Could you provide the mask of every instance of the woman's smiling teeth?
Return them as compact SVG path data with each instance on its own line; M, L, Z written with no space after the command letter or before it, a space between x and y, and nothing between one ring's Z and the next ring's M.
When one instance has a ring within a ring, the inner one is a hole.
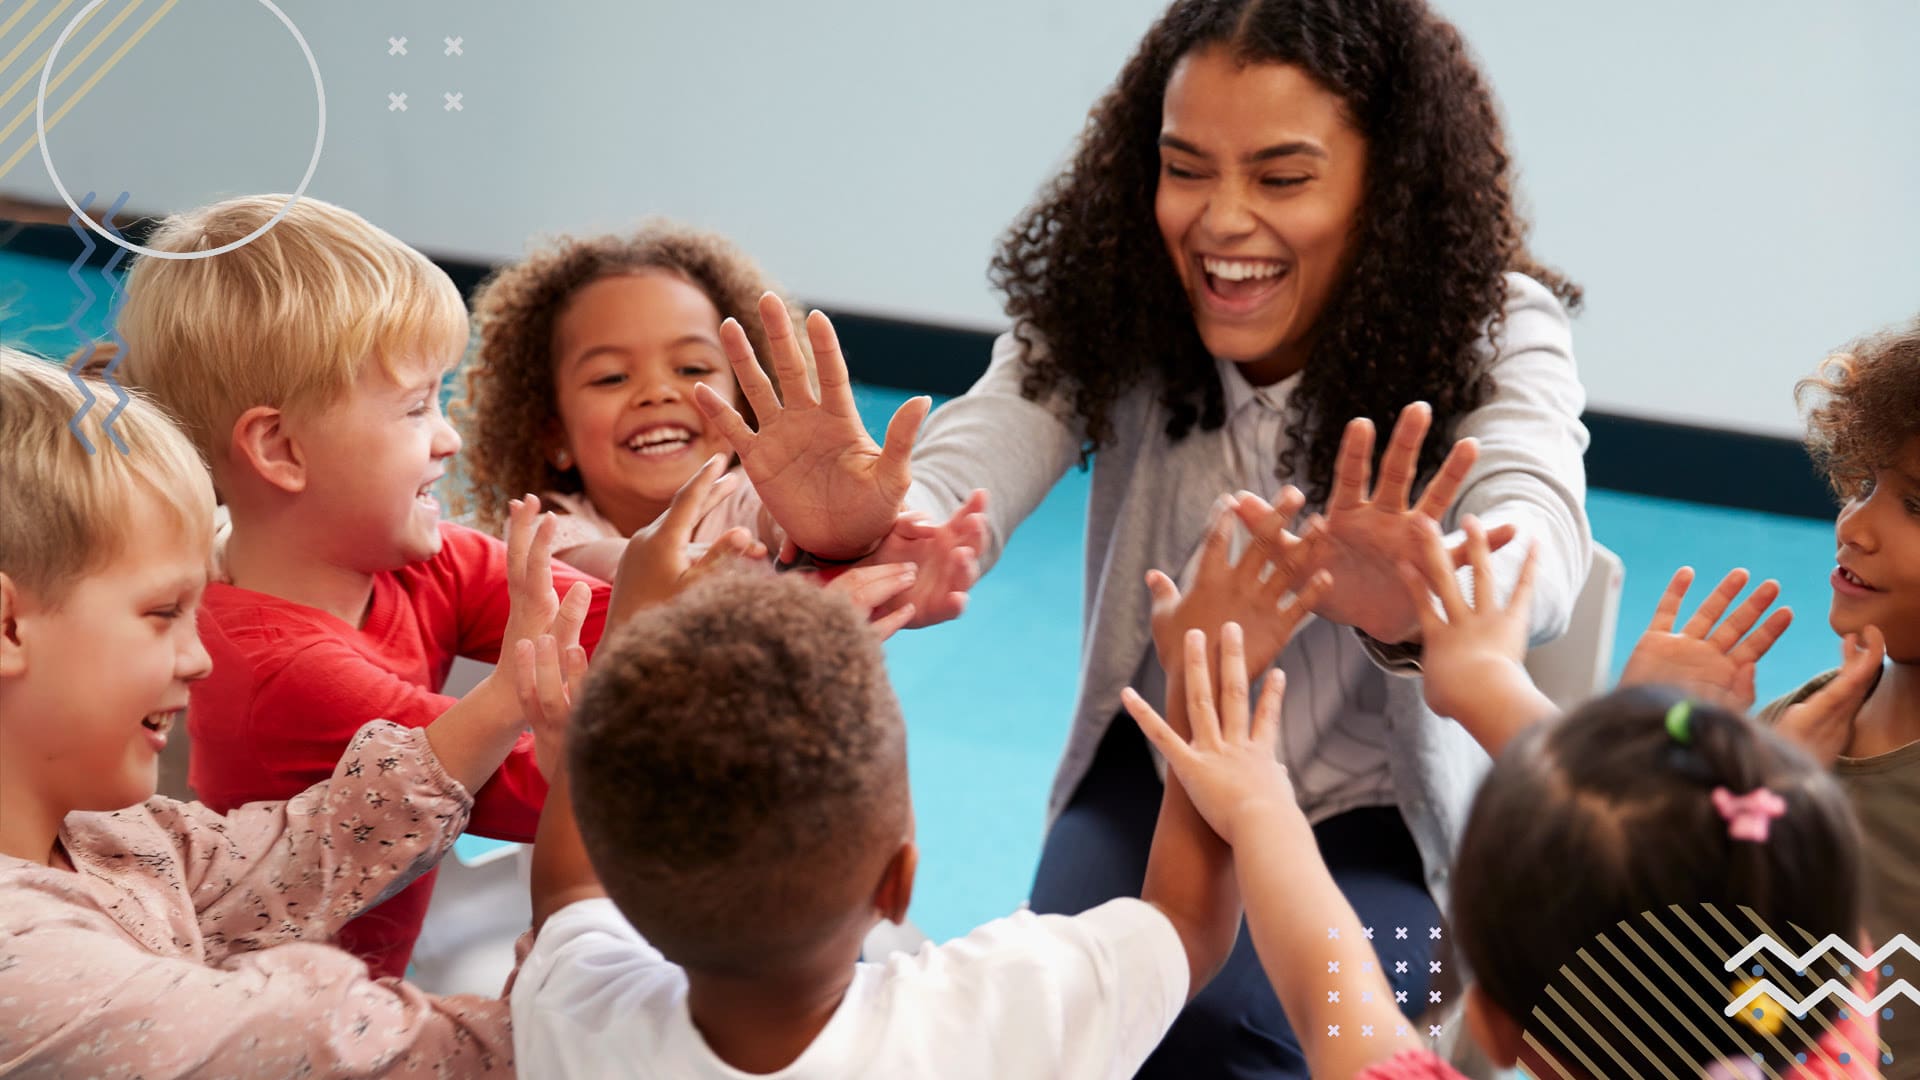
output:
M1279 277L1285 268L1278 262L1270 261L1230 260L1204 256L1201 261L1204 270L1211 276L1225 281L1236 282Z
M638 454L649 456L667 456L686 448L695 439L695 433L687 427L669 424L651 428L638 433L627 442L627 449Z

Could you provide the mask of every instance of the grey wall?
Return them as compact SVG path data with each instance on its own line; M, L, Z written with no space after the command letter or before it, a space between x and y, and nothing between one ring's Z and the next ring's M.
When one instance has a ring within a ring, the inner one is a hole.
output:
M817 304L961 325L992 326L1002 319L984 273L996 237L1066 155L1087 111L1162 5L1160 0L983 0L965 5L875 0L648 2L601 0L288 0L283 6L316 52L329 98L325 153L309 193L349 205L427 251L493 259L513 256L533 234L613 228L655 211L728 231L789 286ZM1920 311L1920 38L1920 5L1907 0L1839 0L1812 6L1782 2L1439 0L1481 54L1507 112L1540 254L1589 286L1589 309L1575 332L1595 407L1774 434L1797 432L1789 385L1826 350L1856 333ZM257 0L180 0L50 134L55 161L70 190L133 191L133 207L164 211L243 191L290 189L304 169L315 132L313 87L295 42ZM54 109L165 0L146 0L50 100ZM0 193L52 198L37 151L0 179ZM133 0L111 0L62 51L62 64ZM0 77L0 95L52 41L51 31ZM1 163L32 133L31 116L0 142ZM0 129L32 98L32 84L0 106ZM405 35L410 54L389 56L387 38ZM405 91L409 110L389 112L387 93ZM462 56L445 56L442 37L462 36ZM448 91L463 93L461 111L443 109Z

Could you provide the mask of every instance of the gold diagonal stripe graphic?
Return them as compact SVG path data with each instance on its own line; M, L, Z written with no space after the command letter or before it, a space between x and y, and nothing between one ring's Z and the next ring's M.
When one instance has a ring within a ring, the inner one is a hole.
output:
M1645 1060L1651 1062L1667 1080L1681 1080L1620 1020L1601 998L1586 986L1572 970L1570 966L1563 966L1561 972L1571 986L1599 1012L1603 1020L1626 1038ZM1624 1067L1631 1068L1614 1048L1611 1041L1592 1029L1583 1016L1576 1016L1579 1023L1596 1041L1600 1042L1606 1052Z
M1638 935L1630 924L1622 923L1622 930L1639 947L1643 954L1665 973L1682 991L1698 1010L1697 1015L1712 1018L1714 1022L1733 1032L1735 1040L1751 1061L1753 1051L1744 1033L1729 1024L1721 1014L1718 1005L1704 1001L1689 983L1645 940ZM1669 931L1651 911L1642 915L1681 955L1688 957L1697 970L1706 970L1690 953L1685 945ZM1685 1010L1676 1012L1677 1018L1699 1037L1705 1040L1692 1025ZM1771 1080L1780 1080L1780 1074L1770 1065L1764 1065L1764 1069ZM1765 1036L1777 1051L1785 1055L1785 1048L1776 1038Z
M76 68L90 57L145 0L131 0L128 4L52 77L46 89L50 99L54 91L59 89ZM13 120L0 130L0 143L4 143L22 125L33 117L35 111L34 102L27 102ZM47 59L44 54L39 63L31 66L0 100L0 107L26 82L36 81Z
M157 22L176 6L179 0L165 0L164 4L147 19L62 106L56 113L49 117L46 126L49 131L97 84L99 80L119 62L152 28ZM37 134L0 166L0 177L4 177L21 159L38 144Z
M1544 1008L1536 1008L1534 1015L1545 1025L1562 1047L1571 1052L1590 1076L1606 1076L1578 1045L1566 1036L1545 1014ZM1573 1019L1577 1021L1592 1035L1592 1031L1586 1024L1568 1005L1557 989L1549 986L1547 993ZM1632 1080L1641 1080L1638 1074L1634 1072Z
M1580 949L1576 955L1591 968L1593 973L1651 1029L1663 1040L1678 1059L1684 1059L1687 1053L1666 1029L1666 1025L1656 1022L1635 997L1624 989L1600 964L1588 949ZM1635 1045L1650 1058L1655 1057L1635 1038ZM1660 1004L1670 1010L1671 1006L1662 997ZM1604 944L1605 934L1600 939ZM1663 1065L1662 1070L1667 1071Z
M1546 1047L1535 1035L1530 1026L1523 1030L1522 1038L1524 1043L1532 1048L1541 1059L1550 1064L1562 1080L1578 1080L1559 1061L1557 1056ZM1520 1070L1523 1076L1532 1077L1523 1066ZM1536 1009L1536 1018L1540 1015ZM1546 1026L1551 1027L1550 1023Z
M1807 1045L1809 1057L1818 1056L1833 1070L1844 1072L1839 1064L1819 1041L1808 1038L1808 1032L1790 1010L1785 1010L1783 1017L1784 1024L1791 1028L1797 1041ZM1713 905L1705 905L1707 913L1736 941L1749 941L1757 935L1752 932L1743 933ZM1772 929L1749 908L1743 906L1739 909L1764 933L1772 936ZM1826 1017L1817 1012L1807 1013L1826 1033L1831 1034L1834 1030ZM1679 918L1704 939L1706 935L1683 912ZM1714 950L1722 970L1730 955L1715 946ZM1778 976L1776 985L1793 986L1783 970ZM1771 970L1772 964L1767 962L1767 969ZM1811 961L1807 970L1813 971ZM1775 1004L1784 1004L1776 998Z
M37 24L27 33L26 37L0 60L0 73L5 70L51 25L73 4L76 0L59 0L55 7ZM8 90L4 95L0 95L0 106L4 106L23 83L16 83L14 87ZM22 17L31 6L30 2L15 18ZM30 67L29 71L38 70Z
M46 52L39 53L37 59L26 67L4 93L0 93L0 108L4 108L26 86L37 79L45 62ZM50 24L72 4L75 0L63 0L32 32L29 37L29 42L38 37L46 27ZM92 18L97 12L90 14L75 27L75 35ZM16 52L26 48L27 43L23 42ZM51 42L47 49L51 52ZM0 65L1 69L7 65ZM69 41L73 40L70 36Z
M1716 1053L1711 1040L1694 1025L1685 1011L1676 1006L1642 969L1605 935L1600 935L1598 942L1648 994L1657 1000L1661 1007L1670 1011L1677 1022L1698 1042L1706 1054ZM1624 921L1619 927L1627 936L1633 937L1631 929ZM1673 1042L1670 1032L1663 1026L1658 1029L1669 1042ZM1676 1050L1684 1057L1688 1056L1687 1051L1675 1043ZM1751 1058L1751 1050L1742 1042L1743 1047ZM1644 953L1646 946L1642 941L1640 946Z
M4 41L6 37L23 18L30 12L38 0L23 0L13 15L0 25L0 42ZM0 61L0 70L4 70L18 52L24 50L26 42L23 42L18 48L5 59ZM32 41L32 36L28 37L27 41Z

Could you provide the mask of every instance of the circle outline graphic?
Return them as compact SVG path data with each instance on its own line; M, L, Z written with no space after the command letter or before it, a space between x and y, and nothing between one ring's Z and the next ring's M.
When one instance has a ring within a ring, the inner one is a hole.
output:
M128 251L159 259L188 260L211 257L242 247L263 235L278 223L304 194L315 172L322 153L326 126L326 105L323 81L314 55L307 41L289 17L270 0L259 0L292 34L307 62L316 89L318 126L312 154L305 173L287 202L266 222L246 236L209 250L185 252L162 251L128 241L106 229L81 210L58 176L52 159L46 131L45 110L49 78L58 53L82 21L107 0L91 0L62 31L47 55L40 77L36 99L36 133L43 162L50 181L76 218L99 236Z

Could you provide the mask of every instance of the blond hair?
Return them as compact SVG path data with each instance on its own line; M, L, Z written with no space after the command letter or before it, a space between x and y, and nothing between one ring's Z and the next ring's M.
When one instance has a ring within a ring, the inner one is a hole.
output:
M108 384L89 378L81 380L96 399L89 408L84 391L57 364L12 349L0 348L0 529L0 570L44 602L57 605L81 576L111 563L132 543L130 504L141 491L154 498L175 527L202 535L211 553L215 504L209 474L200 455L160 407L136 392L108 429L104 422L118 402ZM84 410L73 431L68 424Z
M184 260L139 257L129 275L118 327L127 344L126 375L171 410L219 476L229 453L232 426L244 411L262 405L307 415L342 400L370 358L396 376L401 365L423 360L456 363L467 342L467 310L451 279L428 259L350 210L304 197L268 232L236 250L212 257ZM163 219L146 244L168 252L206 251L252 233L288 203L285 195L259 195L231 199Z

